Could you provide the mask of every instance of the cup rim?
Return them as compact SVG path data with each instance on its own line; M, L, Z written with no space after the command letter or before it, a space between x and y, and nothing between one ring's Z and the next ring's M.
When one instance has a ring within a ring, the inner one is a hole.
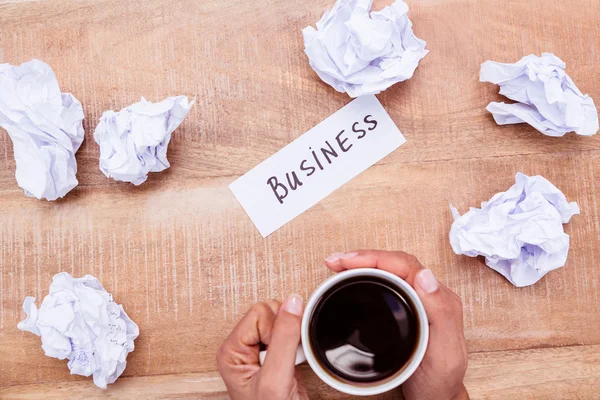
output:
M389 272L380 269L368 268L359 268L340 272L323 281L312 294L306 304L302 319L301 336L302 348L308 363L312 369L321 380L333 388L346 394L363 396L380 394L391 390L401 385L415 372L423 359L427 348L429 336L429 325L425 309L419 297L412 287L401 278ZM335 379L317 361L310 345L309 336L309 322L315 307L324 293L337 283L356 276L371 276L383 278L399 286L415 306L419 324L419 334L417 347L410 361L398 375L377 385L369 386L358 386Z

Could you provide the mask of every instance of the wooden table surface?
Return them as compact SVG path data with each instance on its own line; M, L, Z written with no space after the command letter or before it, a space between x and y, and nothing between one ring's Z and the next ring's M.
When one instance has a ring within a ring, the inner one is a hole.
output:
M484 108L498 98L496 85L478 83L479 65L487 59L512 63L529 53L553 52L567 62L567 71L582 90L600 102L600 2L596 0L410 0L410 15L417 35L427 41L429 52L411 80L396 85L377 96L409 142L269 237L263 240L226 185L350 101L319 80L304 56L301 29L317 21L334 0L276 0L254 1L218 0L0 0L0 62L19 63L38 57L53 66L63 92L71 92L84 104L86 138L77 155L79 185L62 200L51 203L25 197L15 181L12 143L2 130L0 139L0 398L227 398L224 386L215 370L215 349L252 303L297 292L306 297L328 274L322 259L332 252L361 248L400 249L413 253L463 299L470 365L465 382L473 398L505 399L518 398L597 398L600 385L600 136L549 138L525 125L499 127ZM565 228L572 238L567 266L551 273L534 286L517 289L479 260L453 254L448 238L451 221L449 202L464 211L512 185L516 171L546 176L582 209ZM121 380L103 392L88 378L70 376L65 362L43 356L39 337L17 330L23 298L30 294L41 300L47 293L52 276L60 271L97 276L142 330ZM195 96L198 102L173 136L168 154L172 167L138 187L106 179L98 169L99 150L91 135L103 110L123 108L143 97L153 101L180 94ZM322 384L307 367L301 367L313 398L345 398ZM380 398L398 398L398 392Z

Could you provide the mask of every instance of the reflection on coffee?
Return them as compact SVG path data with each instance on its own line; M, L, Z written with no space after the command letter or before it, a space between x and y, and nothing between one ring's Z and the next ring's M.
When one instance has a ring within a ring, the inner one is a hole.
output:
M359 277L341 282L330 289L324 294L315 308L310 326L311 346L320 363L332 374L352 382L374 382L382 380L395 374L409 361L416 347L418 335L418 322L413 308L397 291L396 287L383 279L368 277Z

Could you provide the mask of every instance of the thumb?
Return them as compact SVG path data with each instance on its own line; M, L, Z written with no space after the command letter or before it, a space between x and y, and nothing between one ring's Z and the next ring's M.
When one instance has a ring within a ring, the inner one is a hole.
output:
M294 379L296 352L300 341L301 331L301 322L303 310L303 302L302 297L296 294L292 294L285 300L280 309L275 320L264 364L261 369L261 374L267 377L274 382L288 383Z
M462 323L462 312L460 304L460 299L446 287L438 282L430 269L422 269L415 276L414 288L422 302L426 311L432 335L436 335L440 333L450 334L456 327L458 318Z

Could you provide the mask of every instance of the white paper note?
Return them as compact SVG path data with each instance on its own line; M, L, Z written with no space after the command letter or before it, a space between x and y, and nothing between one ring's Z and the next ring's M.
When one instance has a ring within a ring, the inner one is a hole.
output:
M324 14L316 24L317 30L310 25L303 30L305 50L311 66L321 79L338 91L356 97L368 94L377 94L396 83L409 79L413 76L419 62L429 51L425 50L426 42L415 36L412 29L412 24L408 17L408 6L403 0L396 0L390 5L379 11L371 11L372 0L337 0L332 9Z
M231 184L230 188L264 238L317 203L338 188L389 154L405 142L404 137L374 95L368 95L356 99L304 134Z
M579 213L579 208L576 202L569 203L563 193L546 179L540 176L530 177L518 172L515 179L516 183L505 192L497 193L487 202L483 202L480 208L473 208L461 216L455 208L451 207L454 218L450 233L450 242L455 253L473 257L484 256L487 265L501 274L517 287L527 286L535 283L550 271L561 267L566 263L569 246L569 236L563 231L563 224L569 222L572 216Z
M39 309L35 306L35 298L27 296L22 307L28 316L18 324L18 329L30 332L41 337L42 347L47 356L59 359L69 359L68 367L72 374L87 376L93 375L93 381L98 387L105 388L116 381L125 369L127 355L134 350L134 341L139 334L139 328L128 316L120 305L114 301L111 294L106 291L95 277L88 275L74 279L69 273L64 272L54 275L48 295L44 299Z

